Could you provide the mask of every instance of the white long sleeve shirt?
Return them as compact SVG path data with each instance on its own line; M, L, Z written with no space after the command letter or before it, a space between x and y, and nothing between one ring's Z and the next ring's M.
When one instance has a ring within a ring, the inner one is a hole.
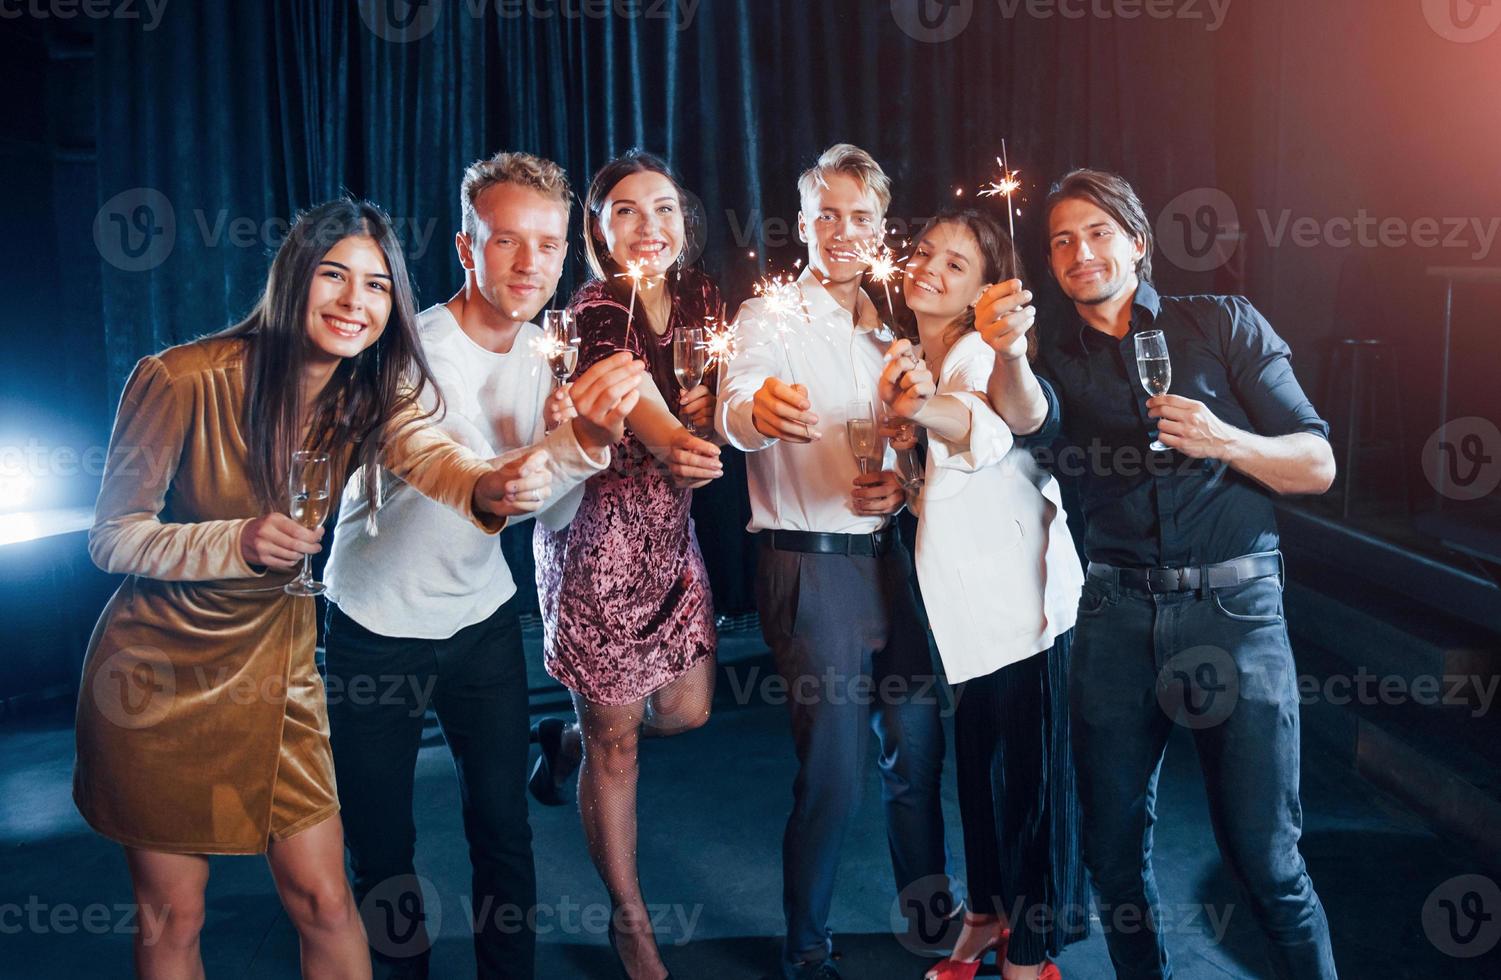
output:
M324 574L330 599L347 615L372 632L393 637L442 640L489 617L517 591L496 535L490 535L383 471L381 499L374 530L370 527L360 472L355 473L343 492L331 555ZM492 352L469 339L446 306L437 304L420 314L418 324L421 343L447 411L432 424L486 459L511 455L539 443L551 453L553 482L549 505L535 515L548 526L562 526L576 509L583 481L609 464L609 449L590 456L579 444L569 424L544 435L544 408L553 380L545 362L533 352L531 341L542 332L533 324L523 324L507 354ZM424 402L431 407L431 391L424 393Z
M929 431L925 484L914 508L919 517L915 563L934 638L950 684L985 675L1050 648L1058 635L1074 627L1084 574L1071 538L1057 480L1039 467L1028 449L1016 445L1011 432L983 396L997 355L978 334L971 332L960 338L944 357L936 392L959 399L971 412L968 439L956 444Z
M856 329L851 313L840 306L810 269L796 281L804 301L806 316L770 316L761 297L747 300L737 313L738 351L721 378L716 427L728 443L746 452L751 513L749 532L771 529L868 535L884 526L888 518L858 514L853 507L854 480L860 473L845 430L853 401L874 402L888 342L871 329ZM753 397L768 377L805 386L821 439L807 444L794 444L764 436L752 424ZM888 449L886 467L890 468L895 455Z

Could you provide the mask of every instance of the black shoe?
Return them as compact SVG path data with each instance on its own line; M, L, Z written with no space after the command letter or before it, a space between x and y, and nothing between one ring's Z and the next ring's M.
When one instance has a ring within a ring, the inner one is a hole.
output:
M577 769L580 760L577 756L570 758L563 756L563 734L568 726L563 719L551 717L540 720L533 728L540 751L539 757L532 770L528 783L529 792L538 802L548 806L560 806L570 802L571 796L567 789L569 778Z

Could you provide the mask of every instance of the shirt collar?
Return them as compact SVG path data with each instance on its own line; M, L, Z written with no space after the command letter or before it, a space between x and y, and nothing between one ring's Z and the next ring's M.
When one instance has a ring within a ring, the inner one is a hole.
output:
M799 287L811 318L822 320L835 317L841 326L850 327L853 323L853 316L835 300L824 284L821 275L809 267L804 269L797 281Z
M1151 282L1139 281L1132 303L1133 312L1131 329L1127 335L1129 337L1140 329L1155 323L1161 311L1161 297ZM1075 311L1074 315L1077 329L1076 340L1079 352L1088 353L1088 334L1098 334L1101 338L1105 336L1087 324Z

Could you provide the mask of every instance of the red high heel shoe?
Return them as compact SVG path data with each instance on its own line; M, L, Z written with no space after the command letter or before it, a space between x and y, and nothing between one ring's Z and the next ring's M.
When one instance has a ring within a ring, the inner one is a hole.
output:
M956 960L952 957L946 958L933 966L924 976L924 980L972 980L990 952L995 951L998 963L1004 960L1008 946L1011 929L1002 930L1002 934L982 947L977 957L971 961ZM1038 980L1057 980L1056 976L1050 979L1045 972Z

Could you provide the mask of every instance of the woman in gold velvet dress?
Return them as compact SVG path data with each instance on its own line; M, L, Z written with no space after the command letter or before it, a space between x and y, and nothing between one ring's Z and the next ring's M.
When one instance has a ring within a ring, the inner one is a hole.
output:
M287 476L294 449L328 453L336 487L358 466L373 500L380 466L495 532L509 515L534 510L546 496L548 477L538 452L495 467L425 426L410 393L428 379L415 334L412 294L400 247L384 214L373 205L340 199L301 217L276 255L263 298L246 320L229 331L140 360L121 399L89 544L92 557L103 569L128 576L99 619L85 661L77 717L76 805L94 830L124 845L142 921L135 947L137 972L144 977L202 977L199 943L210 854L266 854L281 900L299 933L305 977L369 977L370 965L363 928L346 880L323 685L314 665L315 601L283 591L303 555L318 552L322 531L305 529L288 516Z

